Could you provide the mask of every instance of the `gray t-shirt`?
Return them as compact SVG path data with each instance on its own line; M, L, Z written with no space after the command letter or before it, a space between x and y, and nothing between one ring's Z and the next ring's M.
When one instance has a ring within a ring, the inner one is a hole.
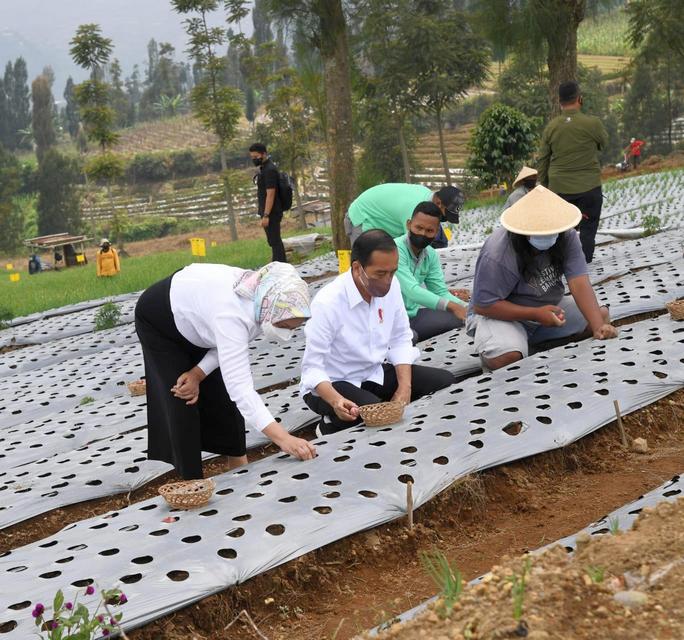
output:
M485 307L504 300L520 305L538 307L546 305L557 305L563 297L565 289L562 279L563 274L567 280L587 274L587 267L578 236L574 229L562 233L558 242L565 242L565 258L561 274L551 263L550 252L544 251L535 256L536 269L531 270L537 274L525 279L522 274L507 230L500 226L486 240L478 258L476 265L471 301L471 313L474 305Z
M530 189L523 185L521 185L512 192L508 197L503 208L505 210L514 204L523 197L529 193Z

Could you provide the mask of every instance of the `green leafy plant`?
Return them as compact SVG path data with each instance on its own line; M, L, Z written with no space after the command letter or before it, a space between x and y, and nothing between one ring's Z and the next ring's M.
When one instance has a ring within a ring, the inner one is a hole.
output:
M619 533L620 529L620 523L618 518L616 517L611 517L609 520L609 528L611 535L616 535Z
M81 406L89 404L94 402L94 398L90 396L86 396L81 399L81 400L79 404Z
M508 578L512 585L511 594L513 601L513 614L514 618L519 624L519 630L523 624L522 617L524 609L524 603L527 577L529 573L531 562L530 558L527 558L524 563L520 575L514 574Z
M90 640L94 638L110 636L114 633L120 634L125 640L126 636L120 626L123 613L119 612L113 613L110 608L122 606L128 601L126 595L118 589L100 590L100 601L92 613L85 605L78 602L78 593L73 601L66 601L62 590L57 591L53 601L51 618L47 616L49 610L41 603L36 603L32 611L32 616L38 631L38 636L46 640ZM87 596L95 595L95 587L89 585L83 593Z
M586 570L587 575L590 577L591 581L595 584L599 584L603 582L605 578L605 568L598 566L589 566Z
M647 236L653 235L657 233L661 230L661 221L659 217L650 213L642 218L642 225L645 231L644 235Z
M11 311L5 308L0 307L0 330L4 329L9 327L9 321L13 320L13 315Z
M443 601L444 609L441 613L445 616L452 610L454 605L462 594L463 588L463 582L461 572L451 567L448 560L442 552L435 550L431 552L421 552L420 557L421 562L426 572L433 580L440 589Z
M111 301L109 301L102 305L95 316L95 327L96 331L110 329L116 326L121 316L121 312L120 307Z

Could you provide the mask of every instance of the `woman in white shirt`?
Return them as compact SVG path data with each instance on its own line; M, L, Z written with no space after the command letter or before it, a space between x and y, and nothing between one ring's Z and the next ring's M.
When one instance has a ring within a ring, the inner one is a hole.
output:
M262 432L284 451L300 459L309 459L315 457L315 448L305 440L292 436L277 423L254 387L248 355L248 343L263 332L266 338L288 340L294 330L310 316L308 287L291 265L275 262L254 272L219 264L193 264L148 288L140 297L135 310L136 328L143 350L147 388L148 435L148 458L171 463L183 479L203 478L201 452L205 451L229 456L229 466L233 468L246 463L245 424Z

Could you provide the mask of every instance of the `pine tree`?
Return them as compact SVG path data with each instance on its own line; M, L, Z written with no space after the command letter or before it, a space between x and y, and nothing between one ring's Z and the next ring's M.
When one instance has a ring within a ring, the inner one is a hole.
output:
M81 230L80 199L76 186L80 178L81 173L76 160L61 154L55 149L48 149L44 154L39 169L37 183L39 195L37 207L38 217L38 230L40 235L65 232L76 233Z
M10 103L11 125L11 130L14 136L14 149L21 147L30 148L30 143L26 142L22 143L22 134L19 132L29 129L31 125L30 94L28 84L28 76L26 62L22 57L18 57L15 62L12 69L12 93L8 95Z
M71 138L76 139L79 129L80 117L78 105L75 93L75 85L70 75L66 83L63 95L66 105L64 109L67 129Z
M54 126L54 101L50 86L49 76L44 75L40 75L32 82L32 100L33 104L32 119L32 127L34 139L36 146L36 155L39 163L41 163L46 150L55 144L56 140L56 136Z

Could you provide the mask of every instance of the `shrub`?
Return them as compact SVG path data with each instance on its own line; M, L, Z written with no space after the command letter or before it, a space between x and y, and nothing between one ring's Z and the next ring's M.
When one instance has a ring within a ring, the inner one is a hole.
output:
M203 172L203 167L198 154L191 150L182 150L184 151L173 152L170 157L170 163L171 171L175 177L187 177L197 175Z
M136 154L126 168L126 179L131 182L144 181L150 182L159 181L163 181L169 178L171 174L169 166L169 159L162 154L144 154Z
M111 301L108 301L100 307L95 316L95 330L98 331L114 328L117 324L121 316L121 311L120 307Z

